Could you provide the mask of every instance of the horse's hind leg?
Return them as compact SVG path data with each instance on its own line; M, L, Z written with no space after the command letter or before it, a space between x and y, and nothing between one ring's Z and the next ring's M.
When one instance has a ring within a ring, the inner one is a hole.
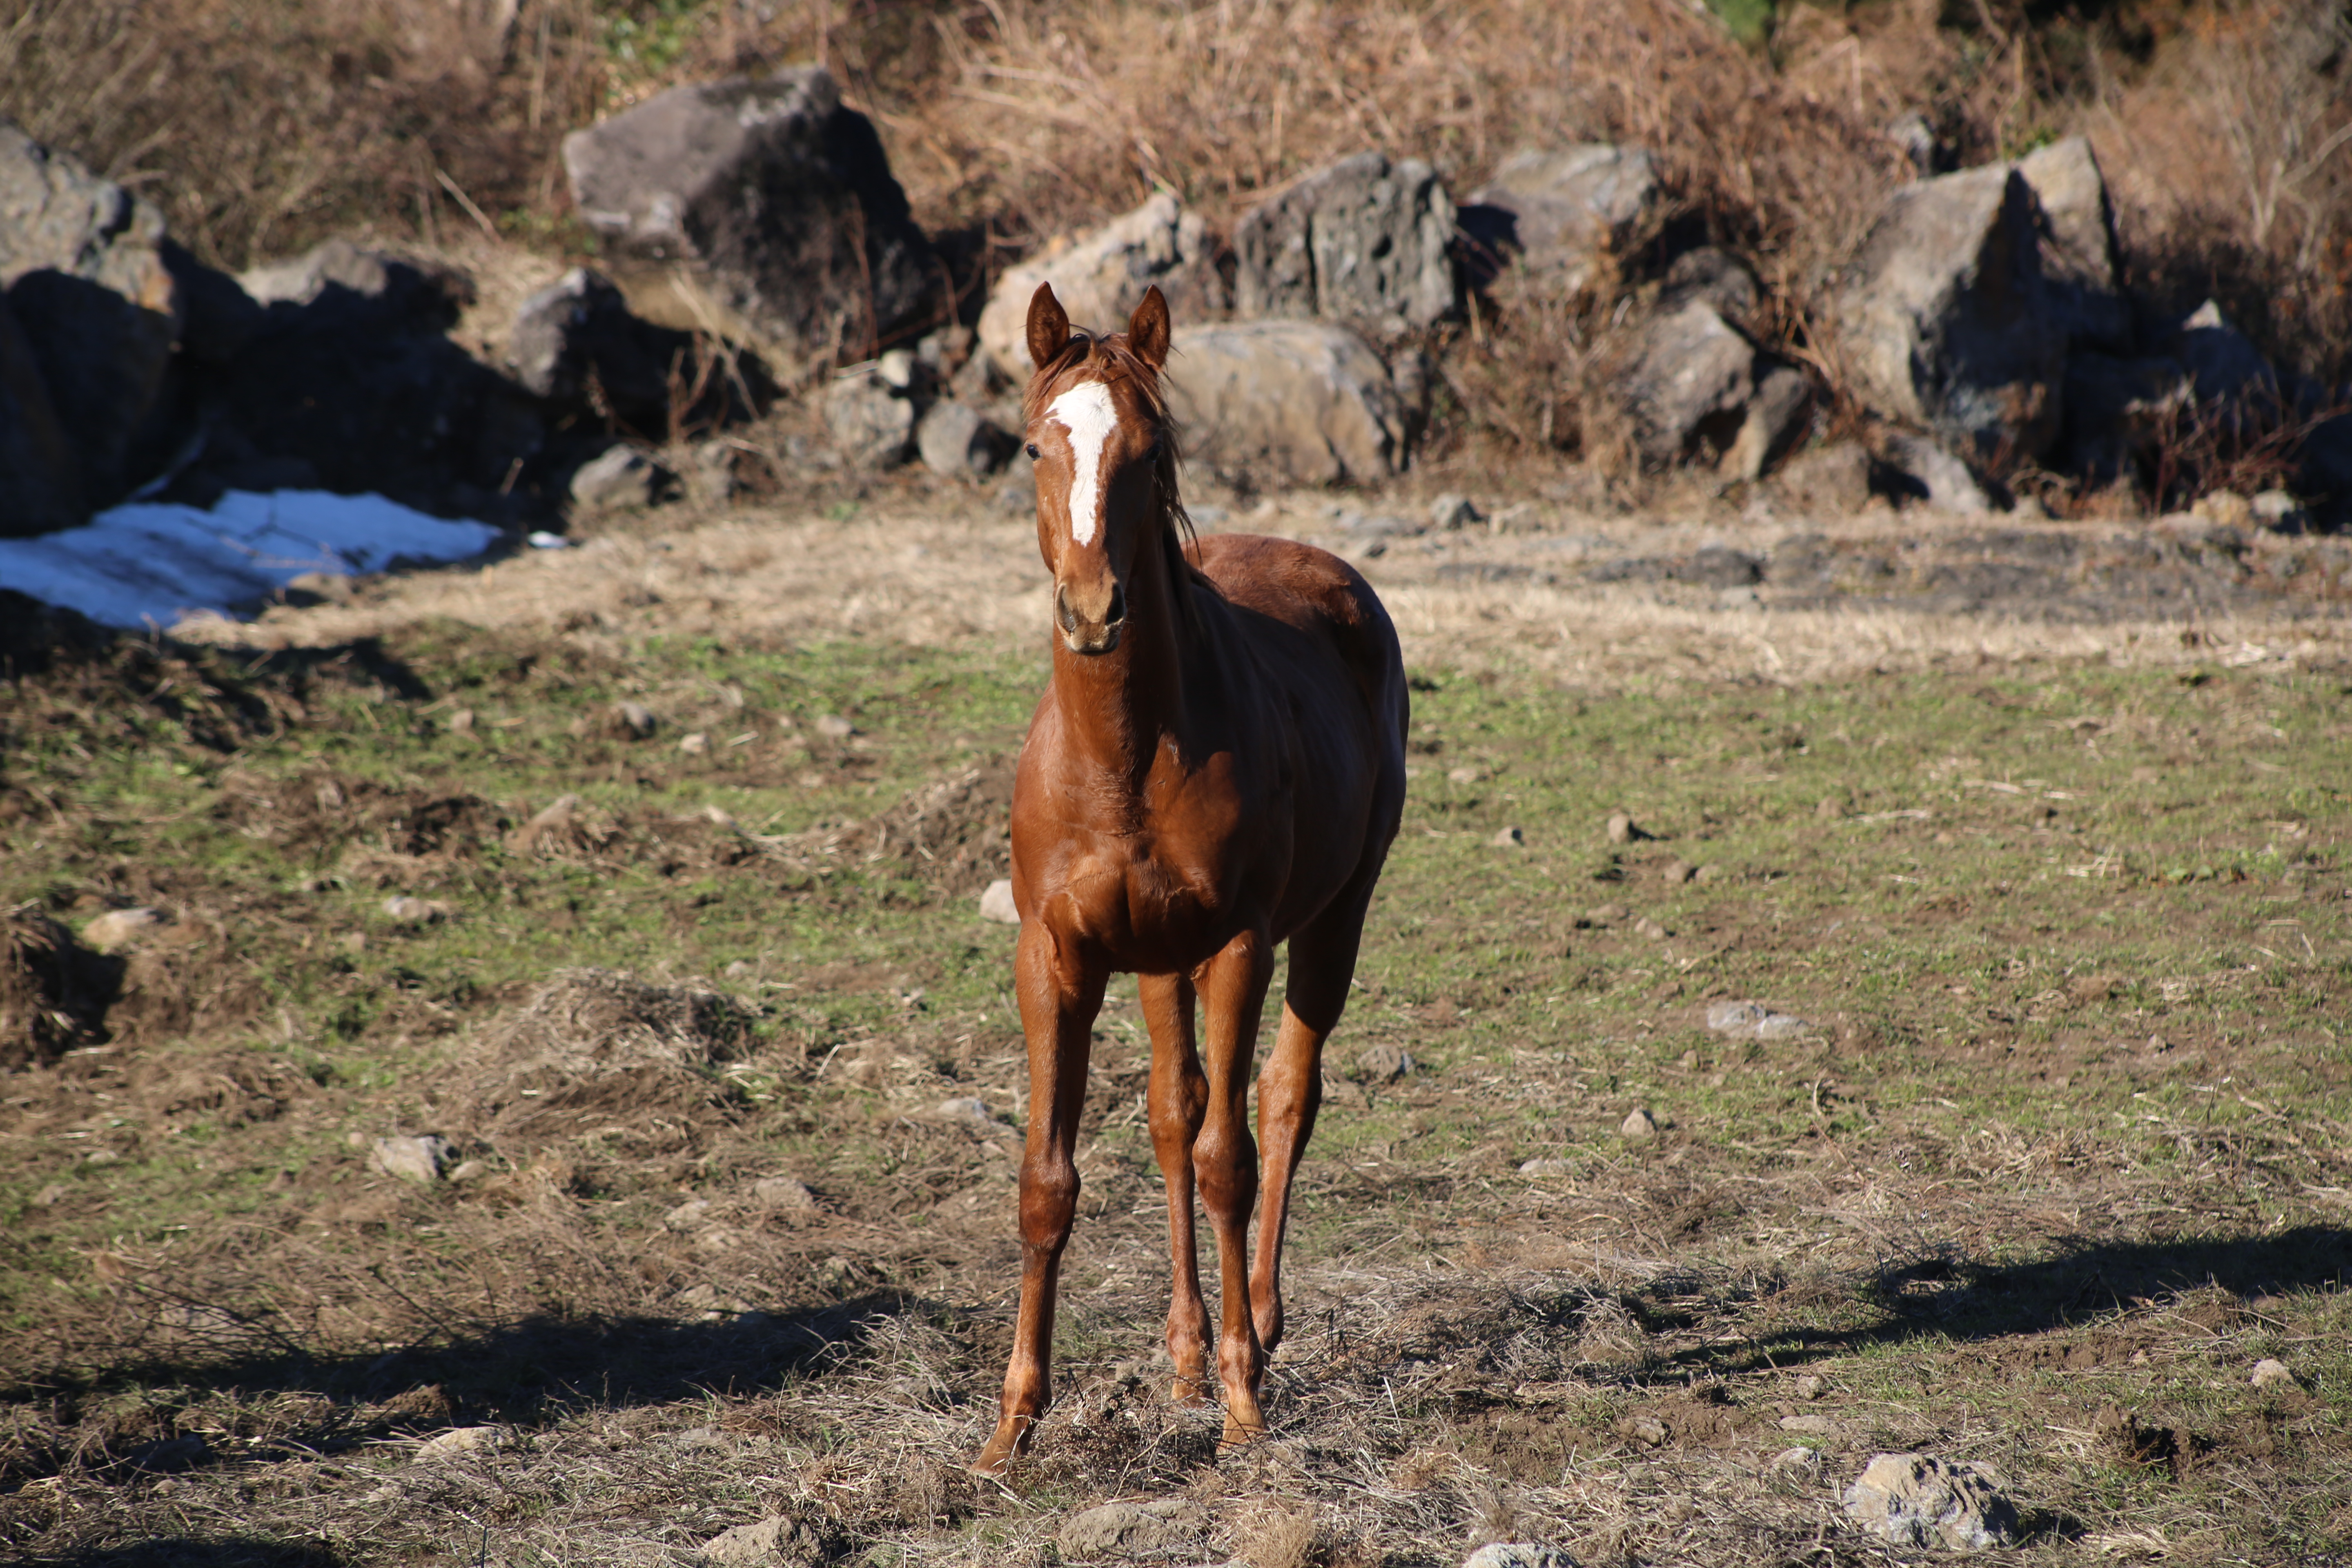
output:
M1260 1344L1269 1355L1280 1343L1286 1328L1280 1291L1280 1261L1293 1179L1315 1125L1322 1099L1321 1058L1324 1043L1339 1020L1354 970L1363 924L1379 862L1289 942L1286 997L1276 1041L1257 1082L1258 1131L1262 1155L1263 1200L1251 1285L1255 1325Z
M1205 1395L1208 1318L1200 1286L1195 1239L1193 1150L1204 1120L1208 1090L1194 1042L1194 984L1187 975L1139 975L1139 995L1153 1045L1148 1097L1150 1129L1167 1192L1171 1263L1171 1298L1166 1332L1167 1347L1175 1368L1171 1397L1180 1404L1198 1404Z
M1272 942L1261 930L1244 932L1193 973L1203 1010L1205 1112L1192 1154L1200 1192L1217 1245L1221 1293L1217 1364L1226 1414L1223 1437L1227 1443L1246 1443L1265 1435L1265 1425L1258 1397L1265 1363L1253 1321L1248 1279L1248 1230L1258 1187L1257 1152L1248 1126L1245 1109L1250 1065L1273 964Z

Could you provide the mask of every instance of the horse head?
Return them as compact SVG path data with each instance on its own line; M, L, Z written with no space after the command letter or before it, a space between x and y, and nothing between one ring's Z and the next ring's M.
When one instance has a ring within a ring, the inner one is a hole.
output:
M1030 304L1026 342L1036 368L1024 395L1025 451L1036 468L1040 552L1055 581L1055 619L1066 647L1082 657L1110 653L1119 645L1139 550L1169 537L1168 517L1174 505L1174 432L1159 380L1171 345L1168 304L1155 285L1133 311L1127 333L1100 336L1073 330L1049 283L1040 285Z

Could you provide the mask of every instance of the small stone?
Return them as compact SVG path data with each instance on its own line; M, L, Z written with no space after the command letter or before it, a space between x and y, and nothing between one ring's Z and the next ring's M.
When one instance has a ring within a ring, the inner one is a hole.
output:
M421 925L436 923L449 917L453 911L450 905L439 900L429 900L405 895L395 895L385 900L382 909L388 917L402 923Z
M1755 1035L1759 1040L1773 1040L1792 1037L1812 1030L1814 1026L1809 1021L1793 1015L1773 1013L1769 1015L1756 1026Z
M1576 1173L1572 1162L1556 1157L1536 1157L1522 1163L1517 1169L1520 1175L1533 1177L1560 1177L1572 1175Z
M1664 1423L1652 1415L1638 1415L1621 1423L1619 1428L1622 1435L1644 1447L1654 1447L1663 1446L1671 1435Z
M1727 879L1729 874L1720 864L1709 863L1698 867L1695 874L1695 881L1700 884L1709 884Z
M1619 845L1628 844L1643 836L1636 824L1627 814L1621 812L1611 815L1604 826L1609 843Z
M1365 1081L1376 1083L1392 1082L1411 1075L1418 1066L1412 1056L1392 1042L1383 1041L1370 1045L1355 1059L1356 1076Z
M786 1212L812 1212L817 1208L817 1200L811 1189L799 1180L789 1176L773 1176L761 1179L754 1184L752 1190L753 1200L761 1207Z
M2263 1387L2283 1383L2292 1384L2295 1380L2293 1373L2284 1362L2273 1358L2265 1358L2257 1362L2252 1373L2250 1382L2253 1387Z
M1523 830L1515 826L1502 827L1490 841L1490 847L1509 847L1523 846L1525 841Z
M1807 1373L1800 1376L1795 1382L1795 1392L1799 1399L1810 1402L1817 1400L1822 1396L1826 1386L1824 1379L1818 1375Z
M454 1184L467 1183L479 1178L488 1169L487 1165L479 1160L467 1160L459 1163L447 1173L446 1179Z
M658 721L654 713L643 705L634 701L625 700L615 704L614 711L623 726L634 738L644 739L650 737L658 727Z
M642 510L654 504L670 476L646 453L626 446L615 446L576 470L568 488L574 507L583 512L612 512Z
M833 740L846 740L856 732L856 727L851 721L840 715L830 713L818 716L814 721L814 727L819 734Z
M2289 492L2274 489L2260 492L2252 499L2250 509L2252 521L2257 526L2271 531L2291 533L2303 531L2306 520L2302 507Z
M2016 1510L1990 1478L1967 1465L1917 1454L1882 1454L1874 1457L1843 1498L1847 1513L1861 1528L1898 1546L1940 1547L1969 1552L2016 1543L2021 1530Z
M1769 1467L1775 1474L1803 1481L1817 1481L1822 1475L1822 1464L1820 1454L1812 1448L1800 1446L1783 1450L1773 1458Z
M934 1109L934 1114L943 1120L963 1123L982 1131L996 1132L1004 1131L1004 1126L994 1118L984 1100L973 1096L952 1098L940 1102Z
M678 750L686 755L699 756L707 754L709 749L709 739L708 733L697 731L682 737L678 743Z
M1779 1426L1782 1430L1823 1436L1834 1436L1841 1430L1839 1424L1830 1417L1819 1415L1793 1415L1780 1418Z
M1166 1499L1142 1504L1112 1503L1084 1510L1066 1521L1055 1540L1063 1556L1076 1562L1168 1555L1198 1546L1210 1522L1206 1509L1188 1499Z
M789 1515L779 1515L726 1531L703 1544L700 1560L710 1568L794 1568L832 1560L832 1544L819 1529L808 1521Z
M1636 933L1651 941L1664 941L1670 936L1669 931L1659 922L1649 917L1643 917L1635 921L1633 928Z
M1513 1542L1489 1543L1479 1548L1465 1560L1462 1568L1577 1568L1574 1559L1559 1548L1542 1544Z
M1482 514L1468 498L1455 493L1445 493L1436 498L1430 506L1431 527L1441 531L1457 531L1468 524L1480 520Z
M983 920L1017 926L1022 919L1014 900L1011 881L1004 878L991 882L979 897L979 911Z
M102 952L110 952L136 942L152 927L161 922L163 917L153 909L142 907L110 910L98 915L82 929L81 941L87 946Z
M663 1223L667 1228L678 1231L689 1231L707 1222L713 1216L715 1205L709 1199L692 1199L677 1205L665 1214Z
M1622 905L1609 903L1589 909L1581 918L1580 924L1591 928L1604 929L1624 921L1629 917L1629 911Z
M446 731L453 734L467 734L471 732L475 726L477 715L472 709L459 709L451 713L446 724Z
M499 1446L502 1429L494 1426L478 1426L449 1429L425 1440L414 1453L412 1463L493 1449Z
M45 1208L53 1206L70 1197L70 1190L61 1184L52 1183L46 1185L36 1194L31 1201L34 1207Z
M1670 885L1678 886L1689 883L1696 876L1697 868L1678 858L1667 863L1662 873L1664 879Z
M436 1183L456 1147L439 1133L424 1133L419 1139L393 1134L393 1138L376 1138L367 1151L367 1169L395 1176L405 1183Z
M1446 776L1449 783L1457 785L1471 785L1480 783L1485 775L1482 769L1472 765L1465 765L1450 769Z
M1645 1108L1635 1108L1625 1119L1619 1128L1621 1137L1629 1142L1644 1142L1656 1138L1659 1130L1657 1122L1650 1110Z

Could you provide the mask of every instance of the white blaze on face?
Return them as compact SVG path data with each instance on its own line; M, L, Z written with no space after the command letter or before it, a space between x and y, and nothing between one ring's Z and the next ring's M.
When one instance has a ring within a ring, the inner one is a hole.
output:
M1072 536L1077 545L1088 544L1097 531L1101 458L1107 441L1118 424L1118 415L1108 388L1101 383L1087 383L1070 388L1054 400L1045 413L1066 430L1074 456L1074 471L1068 502Z

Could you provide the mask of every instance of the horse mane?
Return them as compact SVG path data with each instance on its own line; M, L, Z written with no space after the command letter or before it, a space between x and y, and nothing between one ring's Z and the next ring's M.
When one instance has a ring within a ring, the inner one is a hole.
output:
M1181 591L1187 583L1214 595L1218 590L1199 566L1200 549L1196 528L1182 501L1180 489L1181 428L1168 403L1160 374L1132 353L1124 334L1097 334L1076 328L1061 351L1035 372L1024 394L1024 422L1034 423L1047 409L1050 390L1070 372L1090 367L1104 383L1120 382L1131 386L1159 426L1162 434L1154 460L1154 486L1160 541L1185 624L1197 626L1197 608L1191 595Z

